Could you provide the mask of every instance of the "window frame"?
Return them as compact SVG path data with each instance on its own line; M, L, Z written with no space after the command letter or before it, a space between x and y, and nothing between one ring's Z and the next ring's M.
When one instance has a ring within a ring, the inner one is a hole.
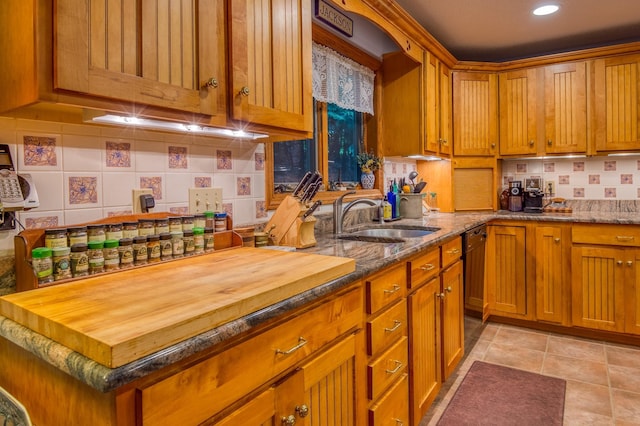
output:
M313 28L313 41L328 46L337 52L371 69L376 73L374 93L374 115L363 113L363 137L366 150L375 152L381 157L381 151L377 138L379 122L380 96L381 90L378 75L381 65L380 61L357 48L325 29L314 23ZM328 126L328 115L325 103L316 102L317 125L318 161L320 167L319 171L323 177L324 190L320 191L314 199L319 200L326 204L330 204L341 195L343 195L343 191L327 191L328 181L328 134L326 130ZM265 146L265 185L266 205L268 210L276 209L282 200L290 193L274 193L273 156L273 144L278 142L267 142ZM375 188L370 190L357 189L356 194L345 197L346 200L365 197L376 199L382 198L381 183L381 171L375 171L376 181Z

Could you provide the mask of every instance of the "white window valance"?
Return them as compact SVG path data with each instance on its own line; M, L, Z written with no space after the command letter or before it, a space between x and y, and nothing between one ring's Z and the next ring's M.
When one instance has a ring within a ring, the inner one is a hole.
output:
M323 45L313 43L313 96L317 101L335 104L342 108L367 113L373 115L373 94L375 73L369 69Z

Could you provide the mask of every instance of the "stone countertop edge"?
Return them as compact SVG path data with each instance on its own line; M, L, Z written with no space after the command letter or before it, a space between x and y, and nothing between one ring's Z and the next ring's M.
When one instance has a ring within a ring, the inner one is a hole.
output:
M300 251L308 253L335 255L334 248L341 244L349 244L356 262L356 271L230 322L117 368L109 368L86 357L5 317L0 316L0 335L53 366L101 392L109 392L167 366L173 364L236 336L262 323L338 290L368 275L416 254L425 249L437 245L478 225L494 220L510 220L628 224L640 224L640 214L632 213L575 212L571 214L533 213L499 211L497 212L437 213L428 215L421 219L405 219L400 222L390 222L388 226L403 225L440 227L441 229L426 237L409 239L404 243L381 244L355 241L337 240L331 234L319 236L317 245ZM374 247L385 249L383 255L367 256Z

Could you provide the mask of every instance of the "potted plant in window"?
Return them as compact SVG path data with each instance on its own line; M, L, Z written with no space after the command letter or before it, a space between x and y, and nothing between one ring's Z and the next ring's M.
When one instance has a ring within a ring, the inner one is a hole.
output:
M357 161L361 171L361 184L363 189L373 189L375 182L375 176L373 172L381 168L382 164L382 160L372 152L368 152L364 151L357 155Z

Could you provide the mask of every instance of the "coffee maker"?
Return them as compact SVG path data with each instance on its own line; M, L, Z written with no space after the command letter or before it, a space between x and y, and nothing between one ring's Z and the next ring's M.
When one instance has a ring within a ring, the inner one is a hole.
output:
M509 188L508 207L509 211L515 212L522 211L522 205L523 201L522 194L522 181L510 181L509 184Z
M524 213L543 213L543 204L544 192L537 188L528 188L524 193Z

